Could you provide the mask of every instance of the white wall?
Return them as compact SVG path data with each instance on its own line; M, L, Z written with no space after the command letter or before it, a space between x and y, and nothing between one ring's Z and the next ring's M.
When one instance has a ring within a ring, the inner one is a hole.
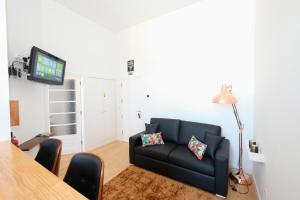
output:
M42 1L37 0L23 1L11 0L13 1L7 1L7 20L8 42L8 50L9 62L11 63L14 58L20 55L25 56L29 55L30 49L33 45L38 46L42 46L42 36L41 32L42 16L42 11L41 9ZM45 117L46 113L45 106L46 101L45 98L45 86L41 84L37 84L30 82L24 77L20 79L9 78L10 99L15 100L19 100L20 126L12 127L12 130L21 143L31 138L39 133L44 133L46 130L46 124Z
M10 127L9 110L9 106L8 102L9 98L8 83L8 75L7 68L8 64L7 59L7 36L6 19L5 0L0 0L0 45L1 43L0 52L0 89L1 93L0 100L0 141L5 140L9 140L10 138Z
M214 124L222 126L224 136L231 140L231 164L236 167L238 156L238 130L232 109L230 105L218 105L211 103L212 97L218 94L222 83L228 83L233 85L233 91L239 100L238 107L242 120L245 124L244 139L252 138L253 114L254 61L254 27L255 5L254 0L202 0L200 2L163 16L122 31L118 35L118 47L120 51L119 69L121 74L120 79L125 83L133 79L127 76L127 60L135 59L135 77L135 89L142 91L136 98L136 102L130 102L131 105L126 104L126 90L121 98L125 99L124 107L119 105L119 117L123 112L127 125L130 120L128 108L134 104L142 104L144 122L149 122L150 117L168 117ZM245 153L244 162L248 172L251 168ZM127 127L123 127L126 135L136 134L130 131ZM145 100L146 94L150 94L150 101ZM138 102L141 97L143 102ZM123 123L119 118L119 124ZM245 150L247 143L245 141Z
M115 42L114 34L110 31L69 10L52 0L31 0L25 1L11 0L7 2L7 11L8 15L7 19L8 29L8 53L10 61L16 56L29 54L31 47L35 45L60 57L67 61L66 73L79 75L85 78L91 76L96 77L111 78L115 77L116 71L113 65ZM47 130L47 125L45 121L45 104L46 100L44 99L45 85L28 81L25 78L21 79L10 79L10 98L20 100L20 126L12 128L14 132L21 142L22 142L38 134Z
M300 2L296 0L288 0L284 1L276 0L259 0L257 4L256 31L256 57L255 80L255 121L254 129L255 137L260 145L265 156L265 165L258 164L254 165L254 173L260 195L262 200L270 200L299 199L299 177L300 161L298 153L299 145L300 96L298 92L300 89L300 62L299 58L300 46Z

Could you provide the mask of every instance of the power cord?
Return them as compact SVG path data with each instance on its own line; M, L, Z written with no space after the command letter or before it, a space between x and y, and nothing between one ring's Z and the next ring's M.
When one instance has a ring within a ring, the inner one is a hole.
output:
M243 185L238 183L237 181L231 178L229 178L229 185L232 190L232 191L237 192L240 194L248 194L249 192L249 187L250 183L248 183L246 178L245 177L243 173L243 175L244 179L246 180L246 184ZM246 191L239 191L237 187L238 186L244 186L246 187ZM234 169L232 170L238 170L236 169L232 168Z
M19 56L19 57L14 58L11 65L9 65L8 70L9 77L12 76L20 78L24 75L26 76L28 74L29 66L29 57L23 57Z

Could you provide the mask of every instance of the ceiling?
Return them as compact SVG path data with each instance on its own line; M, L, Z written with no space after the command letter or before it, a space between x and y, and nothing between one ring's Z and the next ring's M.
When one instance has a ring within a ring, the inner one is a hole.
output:
M105 27L114 31L119 31L126 28L159 16L183 7L195 3L201 0L55 0L62 5L87 18Z

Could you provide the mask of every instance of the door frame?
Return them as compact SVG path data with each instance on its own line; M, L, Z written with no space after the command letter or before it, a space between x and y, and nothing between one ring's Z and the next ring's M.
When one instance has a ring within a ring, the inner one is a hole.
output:
M6 6L6 1L1 1L0 4L0 41L1 45L0 50L0 68L1 78L0 82L1 86L0 112L1 121L0 122L0 130L1 134L0 137L0 141L9 141L10 139L10 124L9 103L9 81L7 70L8 63L7 42L7 37Z

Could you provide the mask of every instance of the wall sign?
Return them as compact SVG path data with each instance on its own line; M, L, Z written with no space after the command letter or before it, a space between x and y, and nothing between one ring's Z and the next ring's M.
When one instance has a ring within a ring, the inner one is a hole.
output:
M130 60L128 61L127 62L127 67L128 75L133 75L134 69L134 60Z

